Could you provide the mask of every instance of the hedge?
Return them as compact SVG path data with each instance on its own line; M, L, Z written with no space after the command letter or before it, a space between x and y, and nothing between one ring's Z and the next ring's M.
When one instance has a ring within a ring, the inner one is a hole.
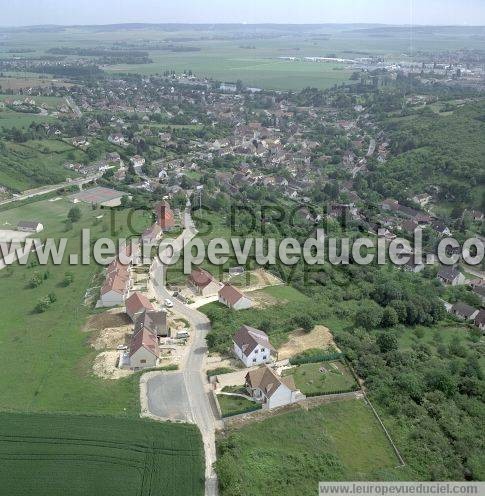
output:
M261 409L261 405L255 405L255 406L245 409L238 411L225 414L222 415L222 418L233 417L231 416L241 415L246 413L250 413Z
M315 363L329 361L337 360L343 358L344 354L341 352L336 352L334 353L326 354L322 353L322 354L311 355L305 356L307 355L300 355L289 359L289 363L292 365L298 365L310 363Z
M360 389L360 388L357 384L351 388L339 390L337 390L329 392L314 392L305 394L306 398L312 397L325 396L337 394L342 394L354 392Z

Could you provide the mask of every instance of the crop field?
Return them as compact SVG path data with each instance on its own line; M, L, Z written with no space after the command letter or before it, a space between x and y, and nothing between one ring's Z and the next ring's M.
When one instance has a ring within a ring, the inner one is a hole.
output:
M130 234L126 226L127 211L116 212L112 223L109 210L92 210L90 206L79 205L82 213L80 221L67 231L64 222L71 204L64 199L56 201L41 201L8 210L0 213L0 229L13 229L20 220L38 220L44 224L46 230L40 234L40 239L67 237L66 255L62 264L33 267L14 265L9 269L0 270L0 304L2 319L0 334L0 408L4 410L114 414L124 416L138 416L139 410L138 374L116 381L101 380L92 374L92 363L97 353L88 346L90 334L82 330L87 319L92 313L91 307L84 304L84 296L87 289L100 287L94 278L102 269L95 262L88 266L69 264L68 254L79 253L81 228L90 228L92 238L112 235L111 226L115 225L121 238ZM36 313L34 309L38 301L50 293L54 293L57 299L45 313ZM38 287L31 287L30 282L37 271L44 280ZM133 218L135 225L141 229L148 225L147 219ZM74 280L68 287L64 286L63 282L66 272L71 272Z
M267 488L271 486L271 494L311 496L317 494L318 481L379 480L411 480L405 469L396 469L397 460L384 434L368 406L362 400L349 400L323 405L309 410L283 414L230 431L227 436L219 439L217 468L222 496L262 496L267 494Z
M144 420L129 420L112 417L0 413L0 479L2 483L2 493L11 496L87 496L153 496L162 494L168 496L201 496L204 491L204 466L200 434L195 426L176 424L161 424Z

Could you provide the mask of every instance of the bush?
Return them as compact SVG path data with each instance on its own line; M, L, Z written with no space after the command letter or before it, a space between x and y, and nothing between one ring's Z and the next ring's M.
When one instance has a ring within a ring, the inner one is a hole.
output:
M217 368L210 370L207 371L207 377L209 378L213 376L220 375L228 373L234 372L234 369L227 367L221 367Z
M289 359L290 365L299 365L303 364L323 362L328 361L332 361L340 359L344 357L344 354L340 352L336 352L330 353L325 354L325 353L309 355L302 354L296 356Z

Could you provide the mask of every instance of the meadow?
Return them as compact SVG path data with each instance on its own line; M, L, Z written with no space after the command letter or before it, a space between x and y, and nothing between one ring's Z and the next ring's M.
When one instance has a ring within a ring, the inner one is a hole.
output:
M21 414L0 412L0 479L2 483L2 494L29 496L84 496L88 494L94 496L154 496L162 493L167 496L201 496L204 492L204 466L200 433L195 426L165 423L161 424L146 420L132 420L108 417L65 415Z
M90 334L82 330L88 316L92 314L92 307L83 303L86 289L99 287L100 281L96 279L102 268L93 262L88 266L68 264L69 254L79 253L81 228L90 228L92 240L102 236L114 236L110 210L94 210L89 206L80 204L81 220L73 225L72 229L66 230L65 220L71 204L62 199L58 201L44 201L32 203L0 213L0 229L13 229L19 220L37 220L45 224L45 231L40 234L41 239L66 237L68 240L63 264L31 267L16 264L0 271L0 306L2 314L0 333L0 409L4 410L53 412L58 411L111 414L135 417L139 414L138 375L116 381L106 381L93 376L92 365L96 352L87 345ZM127 210L113 213L117 236L123 237L131 234L126 227ZM38 300L53 292L57 299L45 313L35 313ZM142 217L133 219L137 229L145 228L149 221ZM36 288L31 287L31 280L36 272L42 277L42 283ZM73 281L68 287L63 284L66 272L72 272Z
M398 462L393 451L370 409L361 399L326 404L309 410L282 414L232 430L218 440L218 453L217 470L219 478L221 496L263 496L271 487L271 494L313 496L317 491L319 481L374 480L408 480L409 474L402 468L396 469Z

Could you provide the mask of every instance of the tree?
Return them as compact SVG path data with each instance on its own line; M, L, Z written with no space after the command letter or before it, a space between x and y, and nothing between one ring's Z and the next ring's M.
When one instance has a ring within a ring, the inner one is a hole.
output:
M294 318L293 321L295 325L302 329L307 333L313 330L315 324L311 316L307 315L299 315Z
M36 313L43 313L48 310L52 302L49 296L44 296L46 297L41 298L38 302L34 309Z
M29 284L31 288L36 288L41 285L44 279L43 278L38 272L34 272Z
M79 207L78 206L74 206L69 210L67 218L71 223L74 223L79 221L81 217L81 211Z
M384 309L382 321L382 326L385 327L392 327L398 324L399 322L399 318L397 313L395 309L389 306Z
M388 332L380 333L376 341L381 353L387 353L391 351L394 351L398 349L398 341L395 335Z
M383 318L383 311L381 307L374 302L371 301L366 304L362 305L358 312L356 316L356 322L357 326L363 327L364 329L369 330L376 328L380 326Z

